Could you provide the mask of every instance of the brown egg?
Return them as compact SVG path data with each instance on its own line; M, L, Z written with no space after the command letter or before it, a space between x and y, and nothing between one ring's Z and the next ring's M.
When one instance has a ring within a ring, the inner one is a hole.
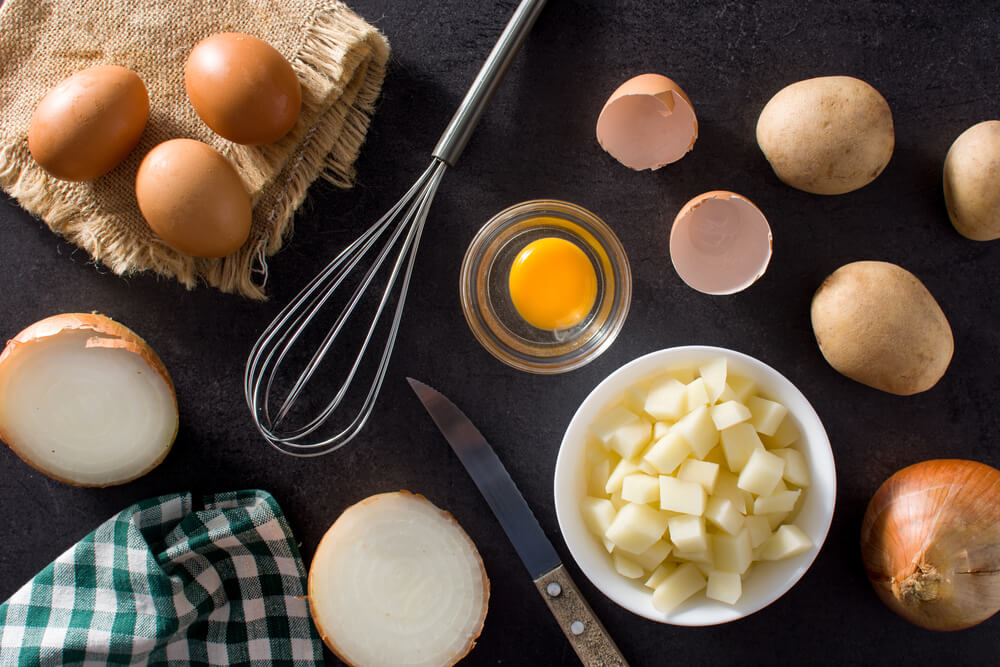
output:
M241 247L248 237L251 223L251 208L250 199L238 173L225 157L208 145L192 139L173 139L160 144L147 154L140 165L136 178L136 196L140 210L152 229L168 244L181 252L200 257L224 257Z
M28 147L33 157L44 170L56 178L69 181L93 180L107 173L121 162L139 141L149 116L149 100L146 88L139 76L130 70L116 65L102 65L83 70L60 82L41 99L32 116L28 133Z
M281 139L294 125L301 109L301 88L295 73L287 60L269 44L253 36L237 33L220 33L205 38L194 47L185 64L185 85L189 99L202 120L219 135L236 143L254 145L270 143Z

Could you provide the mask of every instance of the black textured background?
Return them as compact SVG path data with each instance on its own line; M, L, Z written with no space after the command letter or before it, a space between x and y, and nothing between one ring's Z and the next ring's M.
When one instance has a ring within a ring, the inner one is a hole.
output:
M490 439L597 612L632 664L918 664L995 663L1000 618L959 633L939 634L914 628L888 611L871 592L859 560L858 533L866 503L883 479L905 465L937 456L968 458L999 466L1000 242L978 243L960 237L948 222L940 186L942 161L953 138L977 121L1000 118L1000 17L996 2L720 2L551 0L456 168L447 173L431 212L394 361L371 423L350 447L319 460L295 460L273 452L254 432L242 397L241 378L246 353L265 324L336 251L386 209L428 163L430 151L514 7L514 2L353 0L352 7L385 32L395 49L383 96L360 160L357 186L348 193L317 183L286 248L270 262L270 303L255 303L202 287L190 292L169 281L147 276L116 278L5 198L0 203L0 336L9 337L36 319L60 312L97 310L118 319L146 338L166 362L176 384L182 423L173 451L159 468L137 482L105 490L70 488L32 470L5 448L0 449L0 600L111 514L137 500L161 493L259 487L272 491L284 508L309 560L323 532L345 507L373 493L410 488L452 512L479 546L493 585L486 628L466 664L573 665L576 659L484 502L403 381L406 374L425 380L455 400ZM646 352L681 344L718 344L756 356L788 376L812 402L827 427L837 460L838 505L829 537L813 568L786 596L749 618L719 627L694 629L661 625L634 616L603 597L579 574L559 535L550 488L558 444L572 413L593 386L618 366ZM495 361L473 339L461 314L456 280L464 248L483 221L510 204L540 196L567 199L595 211L617 231L630 256L635 285L631 314L617 342L591 366L562 376L540 377L517 372ZM907 399L878 392L839 376L823 361L812 335L807 311L812 293L828 273L860 258L893 261L914 272L938 299L955 333L955 357L935 389ZM754 128L760 109L778 89L801 78L844 73L868 80L887 98L894 114L897 148L884 174L864 189L834 198L805 194L779 183L756 146ZM765 277L741 295L709 298L684 286L668 263L667 236L672 218L689 197L717 188L746 194L767 214L774 232L774 258ZM682 84L697 110L701 132L692 154L657 172L632 173L601 151L594 137L595 120L607 96L621 81L647 70L666 74Z

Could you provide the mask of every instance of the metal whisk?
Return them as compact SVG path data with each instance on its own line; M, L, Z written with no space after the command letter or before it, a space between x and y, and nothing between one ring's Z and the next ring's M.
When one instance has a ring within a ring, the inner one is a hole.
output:
M400 200L361 236L339 253L280 313L265 330L251 350L244 374L244 392L254 423L267 441L282 453L301 457L319 456L338 449L356 436L370 416L386 373L400 323L419 242L431 203L447 167L455 164L498 85L542 9L546 0L522 0L505 28L435 148L430 166ZM328 353L335 348L349 320L398 244L396 256L370 325L342 383L326 406L303 425L282 429L285 420ZM345 287L345 280L364 272L343 308L273 414L271 395L281 368L292 349L331 298ZM371 383L355 416L340 431L326 437L321 430L341 405L360 369L387 307L395 294L396 300L390 327Z

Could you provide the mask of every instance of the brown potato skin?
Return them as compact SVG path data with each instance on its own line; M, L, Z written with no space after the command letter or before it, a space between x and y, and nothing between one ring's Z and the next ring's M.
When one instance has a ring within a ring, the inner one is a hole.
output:
M80 71L57 84L39 102L32 116L27 137L29 151L41 167L52 176L65 181L88 181L100 177L122 162L139 141L148 119L150 107L147 89L137 73L117 65L100 65Z
M953 334L945 315L926 287L910 272L894 264L876 261L862 261L845 265L829 276L815 293L811 307L811 317L814 333L822 354L834 369L855 381L892 394L910 395L931 389L945 373L954 352Z
M874 180L888 164L894 148L894 127L889 104L872 86L856 78L844 76L831 76L810 79L791 84L774 95L761 112L756 130L758 144L778 177L786 184L807 192L826 195L841 194L861 188Z
M1000 120L980 122L968 129L957 138L949 150L944 162L943 177L944 196L950 220L957 231L971 240L986 241L1000 239Z

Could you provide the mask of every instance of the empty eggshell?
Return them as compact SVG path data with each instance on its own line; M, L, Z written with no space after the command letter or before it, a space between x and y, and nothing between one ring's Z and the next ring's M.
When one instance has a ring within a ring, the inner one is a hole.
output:
M698 133L697 119L689 98L675 82L666 76L650 73L637 76L623 83L610 97L603 107L597 123L597 137L602 148L627 167L637 170L649 169L654 170L681 159L693 147Z
M700 292L716 295L732 294L747 288L764 274L772 253L772 237L770 227L763 213L749 200L738 194L726 191L712 191L695 197L684 206L675 218L670 235L670 248L671 260L678 274L685 283Z

